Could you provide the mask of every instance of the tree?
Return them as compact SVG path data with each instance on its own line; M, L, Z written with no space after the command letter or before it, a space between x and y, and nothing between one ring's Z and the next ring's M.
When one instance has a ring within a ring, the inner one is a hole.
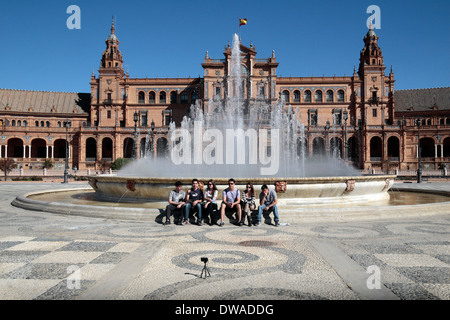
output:
M5 182L7 179L7 174L12 171L12 169L16 168L17 166L16 162L13 159L7 158L3 159L0 159L0 170L4 172Z
M110 168L113 170L120 170L120 169L131 161L131 159L121 158L119 158L112 162Z
M51 169L53 167L53 163L51 159L46 159L44 163L44 168L47 169Z

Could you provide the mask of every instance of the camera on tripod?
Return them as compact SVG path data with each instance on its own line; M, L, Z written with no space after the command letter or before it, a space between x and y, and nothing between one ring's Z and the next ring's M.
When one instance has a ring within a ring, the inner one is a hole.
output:
M200 278L203 278L203 274L205 274L205 280L207 276L211 276L210 272L207 266L208 258L206 257L201 257L201 262L205 263L204 264L204 265Z

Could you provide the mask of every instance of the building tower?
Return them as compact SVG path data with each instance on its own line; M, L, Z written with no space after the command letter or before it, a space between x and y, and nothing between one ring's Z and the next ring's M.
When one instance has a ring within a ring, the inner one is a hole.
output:
M123 112L123 107L126 97L126 93L123 86L125 74L123 67L123 56L119 49L119 40L115 33L115 25L113 20L111 27L111 32L105 42L106 48L102 55L100 67L98 71L99 75L97 80L94 74L91 77L91 96L92 94L91 120L95 126L106 126L110 127L119 126L124 119Z

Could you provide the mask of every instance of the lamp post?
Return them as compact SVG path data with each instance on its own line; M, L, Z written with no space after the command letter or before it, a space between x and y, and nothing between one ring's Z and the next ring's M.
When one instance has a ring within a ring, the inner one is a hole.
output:
M139 120L139 114L136 110L133 116L133 118L135 125L134 136L133 153L133 158L136 159L138 158L137 149L137 123Z
M421 156L420 137L420 118L418 118L417 117L416 122L418 129L418 160L417 179L417 183L421 183L422 181L422 169Z
M152 158L154 158L154 136L155 124L153 120L152 119L151 126L151 150Z
M69 170L68 159L68 153L69 149L68 142L68 128L71 127L71 121L70 123L67 119L64 123L66 130L66 140L65 165L64 175L64 179L63 183L68 183L68 174Z
M347 133L346 124L347 126L348 115L348 111L346 110L345 109L343 113L344 125L344 155L343 159L345 160L347 159L348 151Z

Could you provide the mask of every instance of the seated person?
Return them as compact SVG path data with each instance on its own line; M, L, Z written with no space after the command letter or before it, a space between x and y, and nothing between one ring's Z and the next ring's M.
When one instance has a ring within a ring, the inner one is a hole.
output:
M235 186L235 179L229 179L228 182L229 187L223 191L223 200L221 206L221 218L220 223L218 223L219 227L224 225L224 220L225 210L233 211L237 211L237 217L240 226L242 225L241 218L240 192Z
M276 190L271 189L269 190L268 186L264 184L261 188L262 192L260 194L260 205L258 209L258 219L257 226L261 224L261 218L263 211L268 213L272 210L274 214L274 218L275 226L279 226L279 219L277 205L277 195L275 191Z
M209 223L212 224L213 216L213 212L217 210L218 209L216 199L217 201L218 191L215 183L213 180L209 180L207 184L207 187L204 193L203 207L205 212L205 214L204 219L205 223Z
M175 213L179 213L178 214L177 220L174 215L174 222L175 224L178 219L181 223L182 211L184 209L185 203L185 199L186 195L184 191L182 189L183 184L179 181L178 181L176 182L175 183L175 190L172 190L169 195L169 201L168 199L169 204L166 208L166 219L165 223L166 225L170 224L170 216Z
M243 224L245 220L245 216L247 216L248 221L248 225L251 227L252 223L251 225L252 220L251 217L252 211L256 209L255 198L254 189L252 183L248 182L246 185L246 189L243 191L242 200L242 210L244 214L242 216Z
M189 215L191 207L196 208L196 209L198 213L197 220L197 224L201 226L202 210L201 203L202 203L204 196L203 197L203 192L199 187L199 182L197 179L193 179L192 182L192 187L188 192L187 196L186 197L186 204L184 209L185 211L185 216L183 222L183 224L188 224Z

